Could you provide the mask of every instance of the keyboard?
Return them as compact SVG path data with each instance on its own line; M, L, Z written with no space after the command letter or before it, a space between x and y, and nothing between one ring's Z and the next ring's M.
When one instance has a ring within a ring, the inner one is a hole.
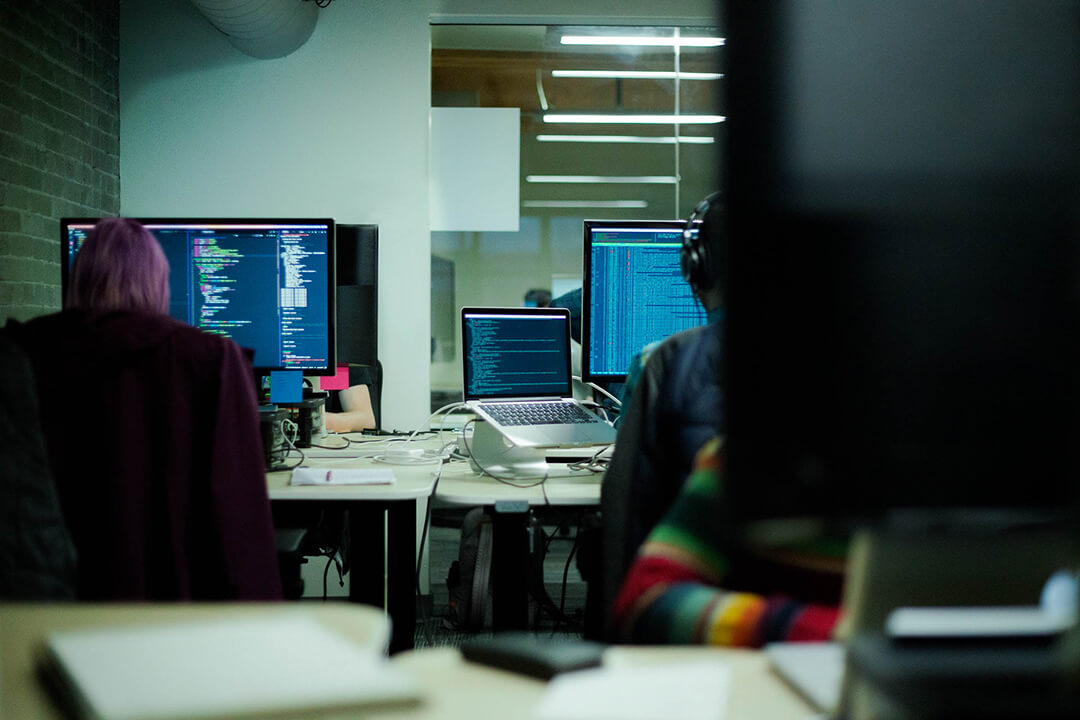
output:
M555 424L573 424L597 422L597 418L575 404L562 402L508 402L504 403L485 403L483 406L488 415L504 426L517 426Z

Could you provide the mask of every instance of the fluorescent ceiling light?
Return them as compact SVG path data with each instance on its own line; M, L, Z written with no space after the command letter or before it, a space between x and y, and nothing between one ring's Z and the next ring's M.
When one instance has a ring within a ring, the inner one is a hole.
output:
M605 78L628 79L672 79L701 80L713 80L723 78L723 73L693 72L656 71L599 70L551 70L552 77L581 78Z
M568 142L591 143L631 143L654 144L672 144L676 142L676 138L671 136L642 136L620 135L578 135L538 134L536 140L542 142ZM714 138L709 136L679 136L677 140L681 143L694 144L714 144Z
M717 47L725 44L725 39L717 37L677 37L667 36L663 37L647 36L595 36L589 35L583 36L565 35L561 37L561 44L572 45L598 45L651 46L672 47L677 45L683 47Z
M717 115L640 115L618 114L567 114L547 113L542 116L543 121L549 123L625 124L714 124L726 121L725 116Z
M527 175L526 182L534 183L561 183L584 184L605 184L609 183L628 184L675 184L676 180L675 176L595 176L573 175Z
M597 200L557 200L545 201L531 200L522 202L522 207L531 208L594 208L617 209L643 209L648 207L648 202L644 200L613 200L609 201Z

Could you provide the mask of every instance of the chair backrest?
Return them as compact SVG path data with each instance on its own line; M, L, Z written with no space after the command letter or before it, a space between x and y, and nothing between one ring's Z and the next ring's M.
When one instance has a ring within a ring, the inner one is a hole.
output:
M92 601L251 600L280 598L281 592L251 363L234 342L205 333L166 317L126 311L97 312L72 310L7 326L12 338L24 351L32 367L41 410L41 427L63 514L78 556L76 586L78 598Z
M70 535L63 519L46 452L41 426L33 373L25 355L4 330L0 330L0 456L4 459L0 466L0 600L55 600L72 599L75 595L75 551Z

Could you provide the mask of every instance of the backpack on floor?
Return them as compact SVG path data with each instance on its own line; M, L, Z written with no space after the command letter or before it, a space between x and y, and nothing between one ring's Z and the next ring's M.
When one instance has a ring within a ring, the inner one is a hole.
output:
M474 508L467 513L463 520L458 559L452 562L447 577L447 585L449 593L449 623L454 629L474 631L492 627L491 582L492 542L493 535L492 518L481 508Z

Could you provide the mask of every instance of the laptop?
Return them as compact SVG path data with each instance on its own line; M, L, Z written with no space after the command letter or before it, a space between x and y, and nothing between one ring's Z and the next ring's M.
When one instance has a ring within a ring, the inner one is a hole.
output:
M461 313L461 331L463 354L464 399L468 407L518 447L577 447L614 443L616 430L573 398L570 353L570 313L565 308L497 308L463 307Z

